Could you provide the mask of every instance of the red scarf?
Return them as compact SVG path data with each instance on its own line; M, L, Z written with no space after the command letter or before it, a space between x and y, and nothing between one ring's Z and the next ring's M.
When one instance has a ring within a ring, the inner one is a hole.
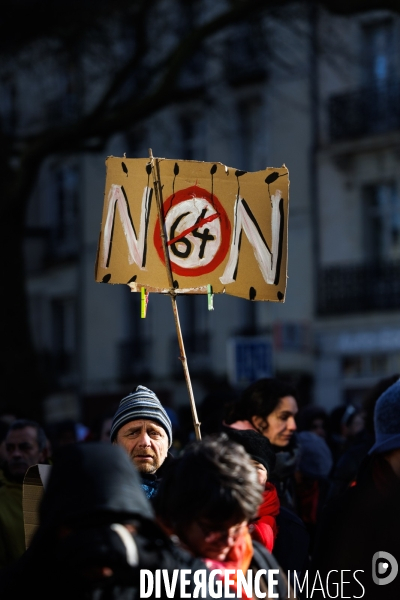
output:
M280 503L275 485L267 481L263 495L263 500L259 507L257 518L254 523L251 524L249 528L253 539L259 542L267 548L271 553L273 548L278 531L275 517L279 514L280 508Z

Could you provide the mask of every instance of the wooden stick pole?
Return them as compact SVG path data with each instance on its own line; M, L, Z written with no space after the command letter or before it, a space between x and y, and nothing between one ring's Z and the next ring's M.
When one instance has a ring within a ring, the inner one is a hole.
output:
M191 409L195 432L196 439L201 440L200 424L197 413L192 386L186 357L183 340L178 311L176 293L173 283L173 279L167 244L167 238L165 228L163 209L162 189L161 184L159 166L158 160L153 157L152 149L150 147L149 156L151 165L157 209L160 222L160 229L165 262L170 290L170 295L180 351L180 358L183 368L187 387L189 395Z

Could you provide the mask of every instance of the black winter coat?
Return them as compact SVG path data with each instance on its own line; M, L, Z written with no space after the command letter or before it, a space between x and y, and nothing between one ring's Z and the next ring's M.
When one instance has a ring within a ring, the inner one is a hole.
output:
M330 570L348 570L346 576L351 582L345 586L343 593L348 596L361 597L365 600L393 600L400 597L400 576L396 577L392 583L382 583L393 567L386 567L387 571L383 572L379 567L380 563L389 565L390 561L380 559L376 554L381 551L390 553L400 565L400 479L396 477L388 462L381 455L366 458L362 466L355 486L350 488L341 496L333 500L325 509L313 557L313 571L319 571L323 579ZM354 580L353 573L358 570L357 578L365 589L363 597L361 585ZM376 578L381 584L373 581L373 570Z
M178 548L166 537L153 520L153 511L141 487L139 475L124 450L117 446L95 443L89 443L65 447L55 457L48 484L44 494L40 512L40 525L29 548L16 564L0 573L0 599L5 600L25 600L30 597L46 600L135 600L140 598L140 569L166 569L171 577L173 569L205 569L204 563ZM124 536L119 533L121 523L135 527L136 532L133 536L123 527ZM180 598L180 587L178 582L175 597ZM186 591L194 587L192 580Z

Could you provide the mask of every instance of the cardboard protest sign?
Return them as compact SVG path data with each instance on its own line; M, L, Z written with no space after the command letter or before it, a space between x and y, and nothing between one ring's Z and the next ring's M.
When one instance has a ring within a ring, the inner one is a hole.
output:
M23 510L25 537L25 543L27 549L39 524L39 507L45 486L51 470L51 465L38 464L29 468L25 475L23 483Z
M284 301L286 289L289 174L285 166L254 172L240 171L218 163L161 159L156 159L159 164L166 237L175 293L207 293L207 285L211 285L213 293L222 293L254 300ZM148 159L132 159L109 157L106 162L107 171L102 223L95 270L96 282L129 284L134 291L139 291L143 285L149 292L168 293L170 289L164 255L160 225L155 198L152 171Z

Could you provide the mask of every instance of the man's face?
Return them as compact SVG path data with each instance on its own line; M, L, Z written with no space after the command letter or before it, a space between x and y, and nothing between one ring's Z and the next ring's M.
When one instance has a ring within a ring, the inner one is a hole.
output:
M11 475L16 478L22 480L29 467L44 461L44 453L38 449L37 434L35 427L28 426L21 429L12 430L7 434L5 442L6 458L6 464Z
M119 429L115 442L124 448L130 457L139 472L151 474L156 472L165 460L168 450L168 438L166 432L161 426L154 422L149 420L136 420L127 423Z

